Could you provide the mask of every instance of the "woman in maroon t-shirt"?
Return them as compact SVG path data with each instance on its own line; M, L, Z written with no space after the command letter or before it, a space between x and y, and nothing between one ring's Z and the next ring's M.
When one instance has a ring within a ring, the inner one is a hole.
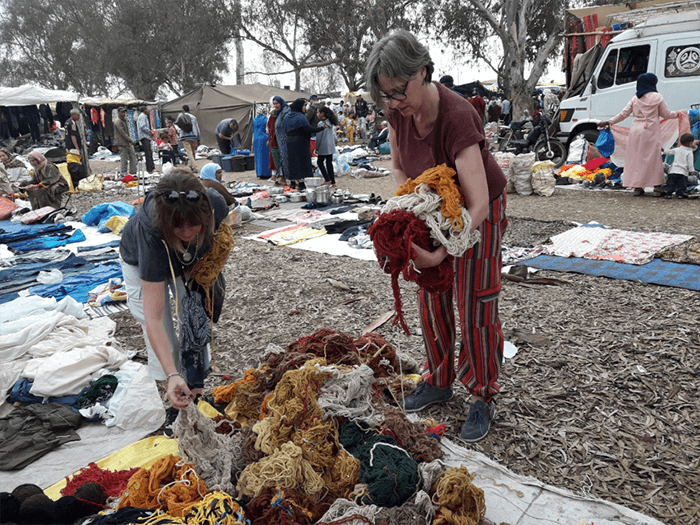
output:
M501 239L507 225L505 192L506 178L489 152L483 131L483 123L470 103L440 84L431 81L434 65L426 48L408 31L398 31L376 42L367 63L366 78L373 100L383 107L390 125L390 141L394 176L398 185L417 177L425 170L444 163L457 171L457 178L474 230L480 230L481 240L461 257L455 258L455 282L452 290L442 293L432 293L419 289L419 311L428 364L423 373L423 380L414 393L404 399L403 407L406 412L416 412L431 404L449 401L453 395L451 384L456 376L467 388L474 399L461 432L461 437L472 443L486 437L495 413L493 398L500 388L497 382L503 353L503 336L498 315L498 297L501 285ZM431 252L414 245L416 268L438 266L448 254L443 245ZM456 372L454 364L455 326L453 290L457 297L462 338Z

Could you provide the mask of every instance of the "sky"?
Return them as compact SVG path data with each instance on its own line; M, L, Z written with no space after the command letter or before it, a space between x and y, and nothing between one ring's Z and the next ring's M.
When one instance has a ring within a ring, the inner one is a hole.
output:
M496 73L484 63L469 64L451 51L442 51L442 46L426 42L435 65L434 80L438 80L442 75L449 74L453 76L456 86L478 80L485 84L496 80ZM561 55L550 62L550 66L540 78L540 83L554 82L563 84L565 80L565 73L560 69ZM254 69L256 63L262 60L262 55L257 46L250 42L244 42L244 48L246 69ZM278 79L281 86L294 86L294 74L275 76L257 75L257 82L270 85L274 79ZM223 85L235 84L235 52L230 45L229 62L229 72L223 76ZM347 86L343 85L341 92L345 93ZM254 82L249 76L248 82Z

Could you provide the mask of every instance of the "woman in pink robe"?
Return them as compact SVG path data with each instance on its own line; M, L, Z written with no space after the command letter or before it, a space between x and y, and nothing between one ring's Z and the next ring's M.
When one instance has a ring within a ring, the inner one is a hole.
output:
M620 113L606 122L602 122L598 125L599 129L615 124L625 119L632 113L633 118L626 150L623 177L623 185L634 189L634 196L644 195L644 187L658 186L664 184L664 178L661 154L662 148L660 126L660 118L669 119L678 119L678 112L668 110L661 94L658 93L656 87L658 79L653 73L644 73L638 77L636 95ZM655 188L655 194L662 191Z

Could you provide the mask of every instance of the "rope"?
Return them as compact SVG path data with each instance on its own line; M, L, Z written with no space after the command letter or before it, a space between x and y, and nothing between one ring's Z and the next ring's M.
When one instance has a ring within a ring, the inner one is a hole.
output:
M438 513L432 525L455 524L453 525L477 525L485 515L485 502L484 491L474 486L471 481L474 476L469 473L466 467L448 469L438 481L436 490L432 500L438 507Z
M445 246L449 254L458 257L462 256L468 249L479 241L480 235L479 231L471 232L472 220L466 208L459 207L459 219L460 227L456 228L452 218L444 216L439 210L444 204L441 196L426 184L421 184L415 187L415 192L394 197L388 200L382 209L382 214L395 210L411 211L420 219L425 222L435 243Z
M185 461L192 464L196 472L210 490L217 490L232 493L235 485L233 478L246 467L246 462L242 446L243 436L239 433L228 435L216 433L216 423L202 414L194 404L190 404L180 411L173 425L173 434L178 440L178 449L180 457Z
M374 381L373 370L364 364L355 369L346 369L335 366L319 367L321 371L328 372L332 376L324 381L322 390L318 398L318 406L324 410L324 419L332 417L339 418L357 419L364 422L373 427L379 425L384 419L381 413L377 412L373 406L372 399L372 385Z

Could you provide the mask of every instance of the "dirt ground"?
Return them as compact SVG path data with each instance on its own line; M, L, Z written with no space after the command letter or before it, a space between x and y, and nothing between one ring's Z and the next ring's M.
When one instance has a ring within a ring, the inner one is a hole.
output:
M464 446L479 450L514 471L578 493L614 501L673 525L700 523L700 425L697 418L700 395L700 337L697 332L700 294L683 289L541 270L536 276L554 279L547 285L504 280L499 304L505 338L518 346L517 354L503 365L498 411L489 436L479 444ZM236 244L225 269L228 287L223 314L215 330L215 354L219 371L208 378L208 387L223 383L223 374L237 380L246 368L255 367L269 344L284 346L323 327L358 336L364 327L394 308L389 278L376 263L297 250L243 239L261 229L251 224L235 230ZM628 230L697 234L700 201L633 197L632 192L557 188L552 197L508 195L509 228L504 243L516 246L532 246L571 226L570 222L593 222ZM424 359L417 313L415 285L403 282L401 286L405 315L414 336L406 337L388 321L376 330L396 348L420 362ZM424 416L447 425L449 437L456 440L469 405L467 390L456 385L456 397L444 406L426 409ZM393 178L356 179L346 175L338 179L338 187L389 198L394 190ZM117 314L119 340L128 348L145 351L141 332L129 313ZM94 203L136 197L135 189L78 196L73 202L84 212ZM225 181L255 181L254 172L226 173ZM96 171L109 172L111 167L93 163Z

